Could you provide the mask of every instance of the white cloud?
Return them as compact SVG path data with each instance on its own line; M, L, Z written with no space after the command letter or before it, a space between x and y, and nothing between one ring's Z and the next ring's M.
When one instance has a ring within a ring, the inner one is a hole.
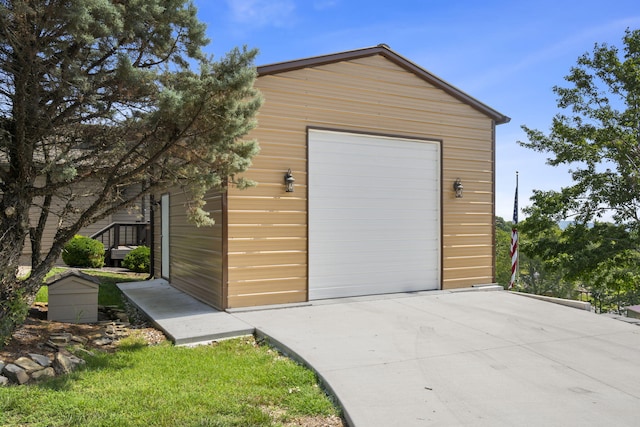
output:
M282 27L290 25L294 19L295 4L293 0L227 0L227 4L231 12L231 18L234 22L256 28L269 26Z

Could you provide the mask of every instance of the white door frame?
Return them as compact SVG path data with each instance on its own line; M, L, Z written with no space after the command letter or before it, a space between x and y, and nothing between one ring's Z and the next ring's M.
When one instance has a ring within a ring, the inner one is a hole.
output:
M169 226L170 217L169 213L170 209L170 204L169 193L161 195L161 269L161 276L169 281L170 275L170 248L169 241L170 237Z

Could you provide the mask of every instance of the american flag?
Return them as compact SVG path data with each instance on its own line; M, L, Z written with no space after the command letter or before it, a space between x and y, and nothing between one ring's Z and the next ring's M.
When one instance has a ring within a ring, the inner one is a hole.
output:
M511 239L510 253L511 257L511 277L508 288L511 289L514 287L516 281L518 262L518 233L517 229L518 219L518 175L516 172L516 184L514 204L513 217L513 221Z

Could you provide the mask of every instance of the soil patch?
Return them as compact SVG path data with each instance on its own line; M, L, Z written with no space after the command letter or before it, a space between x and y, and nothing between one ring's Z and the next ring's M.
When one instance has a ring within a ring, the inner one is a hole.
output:
M101 310L99 323L84 324L67 323L46 320L47 316L47 309L46 304L36 304L31 309L25 323L16 330L8 344L0 350L0 361L10 363L21 357L26 356L31 353L41 354L52 358L56 350L45 344L50 336L62 333L67 333L82 339L84 348L88 350L97 349L108 352L113 352L117 350L117 341L104 345L98 345L95 341L104 336L108 327L119 319L108 319ZM163 342L167 340L162 332L144 323L140 322L129 326L130 331L142 337L151 345Z

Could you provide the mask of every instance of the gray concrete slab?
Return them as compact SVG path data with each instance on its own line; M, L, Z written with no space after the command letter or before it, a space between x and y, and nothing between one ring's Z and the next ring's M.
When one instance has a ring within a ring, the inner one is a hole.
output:
M637 425L640 417L640 330L638 326L588 312L500 291L492 292L438 292L315 303L311 306L237 313L232 315L250 325L314 368L345 408L347 420L352 426L419 426L430 425L453 426L568 426Z
M253 334L255 329L250 325L224 312L218 311L171 286L164 280L159 279L141 282L118 283L118 287L128 299L150 318L158 328L164 332L176 345L194 345L227 338Z
M566 426L637 425L640 410L640 327L605 316L500 291L431 292L324 301L304 305L228 313L217 311L172 287L164 280L118 284L119 288L178 345L193 344L258 332L313 368L344 407L347 420L351 426L502 426L525 425Z

